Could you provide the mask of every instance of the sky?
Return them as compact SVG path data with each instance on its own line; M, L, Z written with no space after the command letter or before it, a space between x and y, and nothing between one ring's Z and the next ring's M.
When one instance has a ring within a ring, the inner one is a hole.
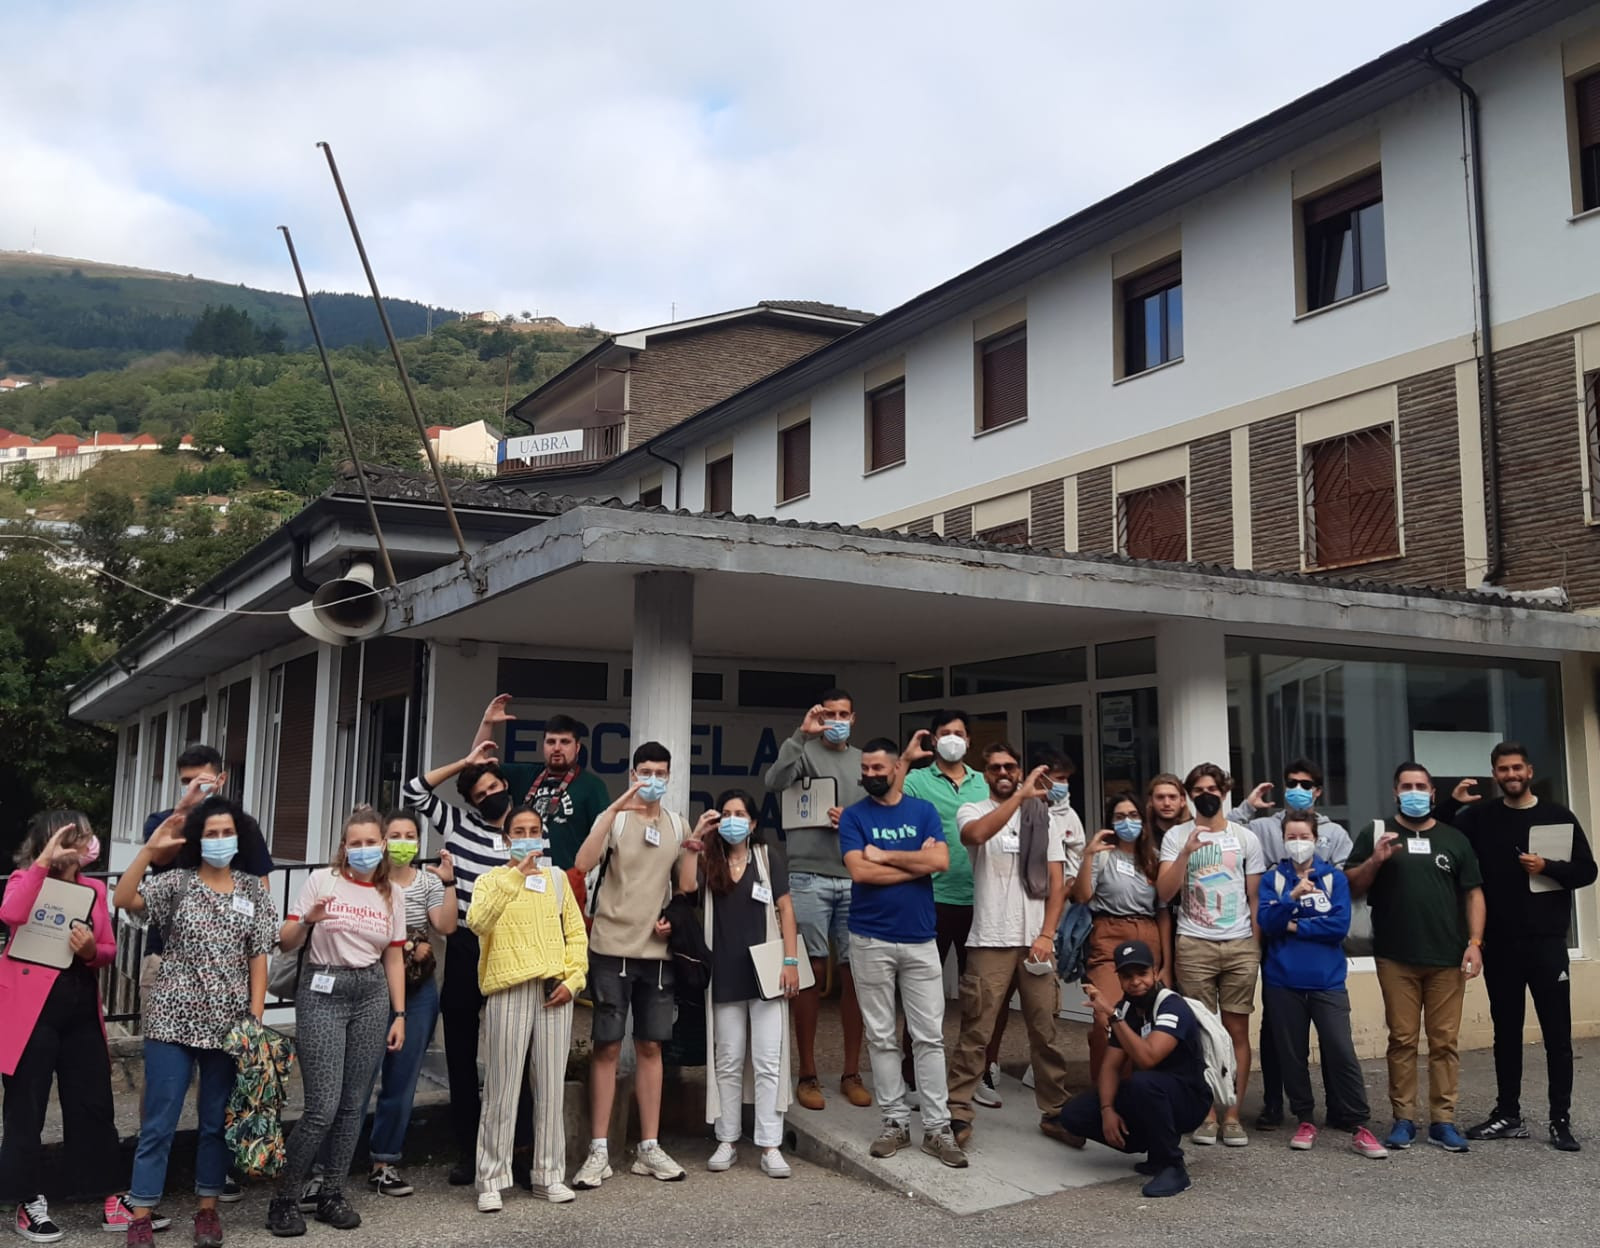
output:
M364 290L362 275L317 140L332 145L383 292L467 311L534 312L619 330L748 305L762 298L818 299L881 312L1466 9L1467 0L1346 0L1334 11L1270 0L1146 0L1138 6L1062 0L812 0L800 5L679 0L670 3L393 0L8 0L0 72L0 249L40 250L283 290L294 284L276 225L290 225L313 288Z

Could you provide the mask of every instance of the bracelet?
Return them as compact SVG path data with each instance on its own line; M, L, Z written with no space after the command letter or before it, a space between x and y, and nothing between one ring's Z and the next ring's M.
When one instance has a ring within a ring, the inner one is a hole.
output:
M1483 943L1482 937L1470 937L1468 943L1469 946L1476 946L1481 947Z
M786 967L798 967L798 959L794 957L784 957L781 964Z

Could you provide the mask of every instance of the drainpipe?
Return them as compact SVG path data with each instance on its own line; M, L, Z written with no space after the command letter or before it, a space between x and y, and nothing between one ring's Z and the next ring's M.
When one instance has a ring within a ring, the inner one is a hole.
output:
M1483 459L1488 561L1483 580L1491 585L1503 575L1503 561L1498 463L1498 428L1493 370L1493 347L1489 272L1487 251L1481 151L1480 106L1478 94L1467 84L1459 70L1441 64L1430 50L1424 54L1427 63L1456 87L1466 104L1468 117L1473 224L1473 244L1478 277L1478 317L1481 345L1478 374L1480 418Z
M305 593L314 594L321 588L318 583L309 579L305 572L308 540L305 536L297 536L292 540L290 574L292 583Z
M675 497L674 510L682 509L681 476L682 469L680 463L663 456L647 444L644 449L649 456L675 469Z

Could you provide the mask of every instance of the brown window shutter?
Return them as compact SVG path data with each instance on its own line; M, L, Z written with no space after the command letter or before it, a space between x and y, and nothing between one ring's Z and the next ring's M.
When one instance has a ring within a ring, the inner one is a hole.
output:
M418 643L400 638L387 637L370 640L365 645L365 673L362 688L362 699L367 702L411 695L415 685Z
M1600 144L1600 73L1594 73L1574 84L1579 144L1583 148Z
M225 692L226 704L224 736L221 748L225 768L229 776L230 796L237 796L242 790L246 761L249 756L251 682L247 679L231 684Z
M639 495L639 504L653 506L663 506L663 488L659 485L641 491Z
M283 674L273 824L269 832L269 845L275 859L282 861L303 861L306 850L309 819L309 803L313 757L312 744L316 710L317 656L310 655L285 664Z
M779 501L787 501L805 496L810 493L810 450L809 421L804 421L783 430L780 435L781 467L781 496Z
M905 462L905 387L902 381L872 392L868 397L869 419L869 471Z
M1307 521L1312 531L1311 547L1316 566L1333 567L1399 555L1397 504L1391 427L1383 426L1324 441L1311 447Z
M1126 493L1122 500L1125 529L1124 551L1131 557L1159 561L1182 562L1188 559L1186 484L1180 480Z
M1382 200L1381 169L1305 202L1304 218L1306 225L1314 225L1331 218L1369 205Z
M988 430L1025 418L1027 414L1027 336L1025 327L1005 334L981 346L982 395L980 430Z
M1142 299L1160 291L1182 283L1181 257L1126 279L1122 287L1124 300Z
M981 531L976 535L979 540L995 544L1004 545L1027 546L1029 538L1029 523L1025 520L1020 520Z
M732 512L733 504L733 460L731 456L726 456L706 466L706 511L716 513Z

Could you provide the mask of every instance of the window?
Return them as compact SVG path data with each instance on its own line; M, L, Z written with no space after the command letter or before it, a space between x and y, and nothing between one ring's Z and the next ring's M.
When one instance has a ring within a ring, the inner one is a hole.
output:
M1304 478L1306 557L1307 566L1327 568L1398 556L1400 551L1392 427L1387 425L1333 438L1309 446L1305 451Z
M986 431L1025 419L1027 415L1027 328L1023 326L978 344L980 376L979 432Z
M721 702L723 698L723 675L719 672L694 671L692 675L691 694L692 700L699 702ZM633 669L629 667L623 671L623 696L631 699L633 690Z
M663 506L663 491L662 486L659 482L647 488L641 488L639 495L640 504L651 506Z
M1021 520L999 525L981 531L976 535L978 540L1001 545L1009 545L1024 546L1028 545L1029 531L1028 521Z
M1087 650L1078 648L958 665L951 668L951 691L953 696L960 697L1082 682L1087 680Z
M705 485L705 508L707 512L720 513L732 512L733 507L733 457L729 455L707 465Z
M575 700L602 702L607 700L607 663L601 662L512 658L501 658L497 665L497 688L519 699L526 699L545 703Z
M945 673L942 667L903 673L899 675L900 697L902 702L924 701L944 697L945 689Z
M905 462L905 384L903 379L870 392L866 397L867 419L867 471L872 472Z
M1590 520L1600 522L1600 370L1586 375L1584 391L1584 424L1588 456L1590 504Z
M1303 209L1306 311L1316 310L1386 284L1386 273L1381 172L1376 171L1305 202Z
M1125 280L1122 287L1123 305L1123 376L1129 376L1183 358L1183 314L1181 256Z
M1595 72L1574 83L1576 111L1581 203L1582 211L1600 209L1600 72Z
M738 674L738 706L805 710L816 704L821 694L838 683L832 673L804 673L742 668Z
M780 430L779 503L787 502L806 497L810 492L810 426L808 419Z
M1097 680L1117 679L1143 675L1155 675L1157 668L1155 638L1141 638L1130 640L1096 645L1095 663Z
M1120 497L1119 518L1119 544L1121 552L1133 558L1152 560L1180 562L1188 560L1188 527L1186 481L1177 480L1125 493Z

